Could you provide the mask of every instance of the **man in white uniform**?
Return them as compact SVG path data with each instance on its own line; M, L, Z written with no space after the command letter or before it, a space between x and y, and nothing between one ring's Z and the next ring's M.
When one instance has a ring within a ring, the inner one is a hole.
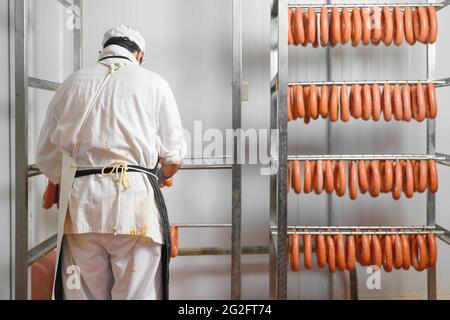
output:
M37 153L37 160L40 170L55 184L60 183L62 153L68 154L75 160L78 170L74 181L64 228L64 236L58 269L61 299L155 299L168 298L168 266L167 247L170 242L167 237L168 219L158 184L174 175L186 153L186 145L177 105L168 83L161 76L141 67L145 49L145 42L139 32L122 25L107 31L103 40L103 48L97 64L74 73L61 85L50 104L40 136ZM159 170L154 170L159 162Z

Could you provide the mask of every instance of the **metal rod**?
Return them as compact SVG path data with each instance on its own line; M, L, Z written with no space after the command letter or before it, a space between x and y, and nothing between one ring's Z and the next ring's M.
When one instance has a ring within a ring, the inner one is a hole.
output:
M383 7L394 8L398 7L402 9L409 7L415 7L427 5L426 3L420 3L397 3L393 4L379 3L363 3L347 4L349 3L341 4L309 4L305 3L297 4L289 4L288 7L291 8L307 8L311 7L315 9L316 12L320 12L320 9L324 7L327 8L332 8L336 7L341 10L344 8L350 8L350 11L352 11L353 7L364 8L371 8L375 6L379 7L379 8ZM448 5L448 1L443 1L445 2L432 4L435 7L441 9Z
M436 235L442 235L446 233L438 230L420 230L410 231L406 230L386 231L379 231L375 230L365 231L326 231L321 230L319 231L288 231L287 234L290 235L296 234L299 235L398 235L403 234L408 235L427 234L432 233ZM276 234L278 232L272 231Z
M306 86L317 85L315 86L329 85L327 86L336 85L338 86L343 85L351 85L358 84L362 85L366 84L370 85L377 84L381 85L388 84L422 84L433 83L437 87L442 87L450 85L448 78L443 80L362 80L340 81L316 81L294 82L289 82L288 85L291 86L295 86L299 85Z
M353 300L359 300L358 293L358 286L357 271L355 267L354 269L349 272L349 277L350 295L350 299Z
M232 211L231 250L232 254L231 261L231 300L237 300L241 299L241 219L242 210L241 201L242 185L241 181L242 177L241 166L238 156L240 147L235 139L233 145L232 185ZM242 0L232 0L232 50L233 54L232 67L232 124L233 130L239 130L242 126L241 119L242 97Z
M335 229L343 230L348 229L355 230L353 229L368 230L389 229L433 229L438 229L434 226L287 226L288 229L298 229L317 230L315 229L322 230L332 229L337 230ZM276 229L274 228L272 227L272 229Z
M214 255L231 255L232 251L231 248L211 247L206 247L202 248L183 248L179 249L178 256L193 256ZM270 251L267 246L245 246L241 248L241 254L252 255L262 254L266 254Z
M28 77L28 83L29 87L46 90L51 91L56 91L60 85L60 83L42 79L32 77Z
M28 254L27 265L29 266L31 265L43 256L50 252L51 251L56 248L57 240L57 233L39 244L30 250L29 250Z
M73 16L74 21L73 28L73 50L74 54L73 55L73 67L75 71L81 69L83 64L83 53L82 30L82 23L83 11L82 0L73 0L73 6L70 6L74 9Z
M228 228L232 227L232 224L170 224L173 226L180 228Z
M309 160L429 160L444 161L448 159L445 156L429 155L397 154L373 155L364 154L366 155L292 155L288 156L288 161L294 160L298 160L302 161Z

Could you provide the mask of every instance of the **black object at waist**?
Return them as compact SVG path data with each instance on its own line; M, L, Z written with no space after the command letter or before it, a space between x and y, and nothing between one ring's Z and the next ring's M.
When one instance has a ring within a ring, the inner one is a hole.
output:
M127 168L127 172L138 172L146 174L151 174L156 175L156 170L136 165L128 165ZM96 169L77 170L75 176L75 178L83 177L91 175L100 174L102 174L102 170L101 168L94 168ZM113 167L106 167L103 171L104 173L108 174L112 172L113 171Z

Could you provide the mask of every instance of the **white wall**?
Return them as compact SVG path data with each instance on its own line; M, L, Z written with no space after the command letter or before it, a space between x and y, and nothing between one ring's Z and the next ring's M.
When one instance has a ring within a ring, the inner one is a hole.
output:
M103 33L107 28L120 23L132 25L142 32L147 41L147 67L161 74L170 83L178 102L184 126L192 132L194 121L203 121L203 128L217 128L223 131L231 126L231 0L150 0L84 0L84 65L95 63ZM249 101L243 105L243 128L269 128L269 0L244 0L244 79L249 81ZM224 171L179 172L173 188L164 190L172 222L226 223L231 221L231 173ZM30 12L30 75L61 82L71 71L71 31L65 26L70 14L54 0L32 1ZM425 78L425 58L423 46L410 47L338 47L331 50L333 79L372 79ZM351 121L332 125L331 153L356 153L425 152L425 125L376 122ZM178 257L172 261L171 286L172 298L211 299L228 299L230 290L230 257ZM363 195L355 201L332 197L331 224L423 224L425 220L425 196L416 196L413 200L394 202L386 195L375 200ZM269 245L269 179L259 175L258 166L245 166L243 172L243 245ZM328 271L314 270L295 274L289 271L289 299L313 299L344 298L348 293L345 276L336 274L330 288ZM365 289L365 270L360 269L360 295L365 298L388 297L425 297L425 273L397 271L383 277L381 290L376 292ZM299 122L289 124L289 148L291 154L327 153L327 123L320 119L306 126ZM290 80L326 80L326 50L290 48ZM328 198L324 195L293 196L292 192L289 196L289 224L328 224ZM242 277L243 298L268 299L268 256L257 256L243 256ZM30 245L37 244L55 231L55 213L41 212L40 203L45 181L37 177L30 189L30 197L33 203ZM181 246L229 246L230 232L226 230L181 230ZM35 142L51 93L30 90L30 162L34 156ZM438 49L439 76L449 75L450 68L445 59L449 52L449 46L442 31L449 28L448 9L440 14L440 35ZM438 151L450 152L446 139L449 133L444 121L450 115L444 106L449 98L443 89L439 89ZM444 181L450 176L448 170L440 168L441 189L437 197L438 221L445 225L450 224L445 212L449 204L445 197L450 186ZM445 271L450 266L448 248L440 246L438 267L439 293L443 298L450 290ZM6 253L1 252L0 277L7 274ZM7 64L0 50L0 63ZM1 15L6 17L4 8L0 6Z

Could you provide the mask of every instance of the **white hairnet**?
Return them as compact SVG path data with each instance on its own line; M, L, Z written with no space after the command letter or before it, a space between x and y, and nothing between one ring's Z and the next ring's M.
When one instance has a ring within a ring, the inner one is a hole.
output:
M117 37L126 37L130 40L136 43L142 51L145 51L145 48L146 44L144 39L142 36L139 32L139 31L133 29L128 26L123 25L119 25L119 26L114 27L105 32L105 33L102 44L104 46L107 41L112 38Z

